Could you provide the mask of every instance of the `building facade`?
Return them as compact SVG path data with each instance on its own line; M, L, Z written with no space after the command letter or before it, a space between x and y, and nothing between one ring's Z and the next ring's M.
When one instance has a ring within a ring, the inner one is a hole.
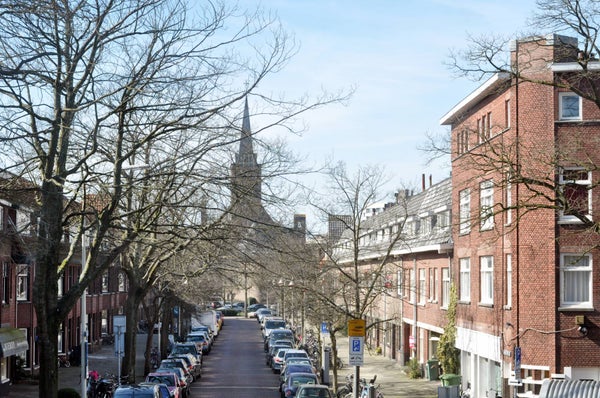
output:
M490 391L509 396L537 396L544 379L555 378L599 380L600 376L600 356L596 350L600 335L598 328L599 274L593 269L594 258L598 258L599 235L593 227L598 216L597 166L600 162L598 143L600 131L600 113L597 106L578 95L591 91L598 78L583 71L581 55L575 39L556 35L514 41L511 49L512 69L517 75L497 73L443 117L441 123L452 127L452 189L454 258L451 272L459 291L457 314L458 335L456 345L461 351L462 381L471 385L475 397L489 396ZM559 88L567 83L576 89Z
M3 349L0 361L0 374L1 384L7 384L26 374L35 374L39 368L39 349L36 339L37 319L32 300L32 289L35 278L35 248L37 229L37 209L35 203L35 188L29 182L17 177L6 174L1 176L0 193L0 265L2 270L0 288L0 345ZM103 334L112 334L112 316L122 313L122 307L127 295L127 280L116 266L111 268L92 284L88 288L86 298L87 327L90 350L102 343ZM59 336L58 347L61 354L66 355L81 344L81 311L79 303L64 321ZM59 281L58 290L59 296L78 281L81 268L81 252L74 256L73 262L67 266ZM65 249L70 237L69 231L65 231L64 238ZM23 186L29 189L15 189L14 181Z

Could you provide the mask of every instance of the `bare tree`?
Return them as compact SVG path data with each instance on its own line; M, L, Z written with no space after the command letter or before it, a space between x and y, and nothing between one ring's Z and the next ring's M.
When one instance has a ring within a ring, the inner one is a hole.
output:
M95 2L48 1L9 1L0 5L0 117L3 129L0 133L1 152L11 155L1 160L3 169L26 177L39 186L40 219L35 258L34 304L39 325L37 333L40 350L40 397L55 397L57 393L57 344L60 325L88 285L126 252L131 243L139 239L145 250L154 245L146 242L168 230L179 217L165 215L190 204L191 192L183 190L184 180L206 194L218 195L225 179L221 151L238 139L234 115L240 99L255 89L268 74L281 68L295 51L290 39L274 20L255 14L240 13L216 2L206 4L198 18L192 18L186 2L166 0L141 0ZM89 253L78 282L58 297L58 279L78 251L78 242L84 234L93 236ZM332 98L325 98L309 105L303 101L292 103L260 97L282 113L270 124L277 124ZM168 246L152 256L151 265L164 255L179 251L190 237L173 228ZM141 187L148 201L132 205L132 191ZM139 175L128 173L145 161L151 167ZM62 243L65 230L74 231L68 244ZM188 132L185 149L177 138L183 132ZM227 34L222 28L228 23L238 27ZM166 188L149 195L160 183ZM246 88L239 89L239 81L247 81ZM188 220L192 229L196 220Z

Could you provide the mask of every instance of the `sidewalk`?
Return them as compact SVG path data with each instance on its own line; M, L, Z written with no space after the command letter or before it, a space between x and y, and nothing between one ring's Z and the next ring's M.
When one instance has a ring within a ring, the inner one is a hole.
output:
M424 378L418 379L410 379L403 371L403 367L395 361L374 353L370 353L365 350L364 355L364 365L360 367L360 372L361 378L369 379L377 374L376 385L380 385L380 390L383 394L385 398L399 398L404 397L427 398L437 398L438 394L438 387L442 385L440 381L430 381ZM348 337L338 337L337 341L338 355L346 365L343 369L338 370L338 384L342 386L345 382L345 376L354 372L354 367L347 366L348 360Z
M118 374L118 364L113 345L108 346L104 345L88 355L88 370L96 370L102 375L106 373ZM59 389L68 387L73 388L79 392L81 388L80 382L81 378L81 367L77 366L73 366L68 368L59 368ZM10 391L8 397L15 398L39 398L39 385L25 382L24 383L14 384L10 386ZM139 381L143 381L144 373L144 351L147 334L137 334L136 352L136 376Z

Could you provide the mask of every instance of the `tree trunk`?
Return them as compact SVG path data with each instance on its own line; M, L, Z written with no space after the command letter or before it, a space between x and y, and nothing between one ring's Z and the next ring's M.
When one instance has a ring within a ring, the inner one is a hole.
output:
M128 375L130 382L134 382L136 378L135 370L136 358L136 341L138 325L138 308L145 295L143 289L129 285L133 288L128 295L125 303L126 327L124 345L124 354L122 366L123 375ZM148 332L151 337L153 332L152 326L150 324Z
M40 365L39 398L56 398L58 394L58 335L63 318L59 319L58 296L58 265L60 264L61 242L63 235L62 225L63 209L63 197L60 185L51 180L46 180L42 185L42 194L39 229L37 240L35 272L36 277L33 286L33 301L38 321L38 325L36 333L40 350Z

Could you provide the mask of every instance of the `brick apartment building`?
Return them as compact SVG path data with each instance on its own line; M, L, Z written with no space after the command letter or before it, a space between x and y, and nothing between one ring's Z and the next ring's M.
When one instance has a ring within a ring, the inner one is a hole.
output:
M17 360L23 363L24 370L35 374L39 367L39 350L36 338L37 319L32 301L32 288L35 277L35 243L37 228L37 222L34 190L24 190L14 191L0 189L0 265L2 270L0 288L0 346L2 350L0 361L0 384L7 386L9 382L17 377ZM127 280L117 267L113 267L88 288L86 302L88 318L88 340L94 350L94 345L101 344L102 333L112 333L112 315L121 313L127 292ZM64 321L59 336L59 351L66 354L72 348L80 345L80 302ZM81 267L81 253L75 255L72 263L68 265L59 282L59 295L70 288L78 280ZM66 231L64 238L65 250L71 235ZM4 181L16 178L6 174L0 177ZM21 179L20 183L32 187L28 182Z
M433 357L446 320L450 281L457 287L457 347L460 351L462 388L471 387L471 397L524 397L537 396L545 379L600 380L600 313L600 275L594 268L594 259L598 260L600 236L594 226L600 216L597 167L600 163L600 111L595 104L566 89L538 82L577 82L580 90L592 90L600 63L593 58L589 60L590 74L580 75L582 56L574 38L550 35L514 41L511 48L512 70L520 73L518 81L508 73L495 74L442 117L441 124L451 126L452 146L452 177L407 198L407 206L392 205L382 213L370 218L361 239L362 267L369 267L381 260L383 252L374 250L374 242L385 240L387 230L394 231L394 221L406 231L405 236L397 245L388 264L385 279L390 278L391 284L374 304L368 321L389 320L378 324L370 334L371 343L382 348L384 354L403 363L413 356L423 365ZM445 208L451 220L446 236L434 235L443 231L440 213Z

